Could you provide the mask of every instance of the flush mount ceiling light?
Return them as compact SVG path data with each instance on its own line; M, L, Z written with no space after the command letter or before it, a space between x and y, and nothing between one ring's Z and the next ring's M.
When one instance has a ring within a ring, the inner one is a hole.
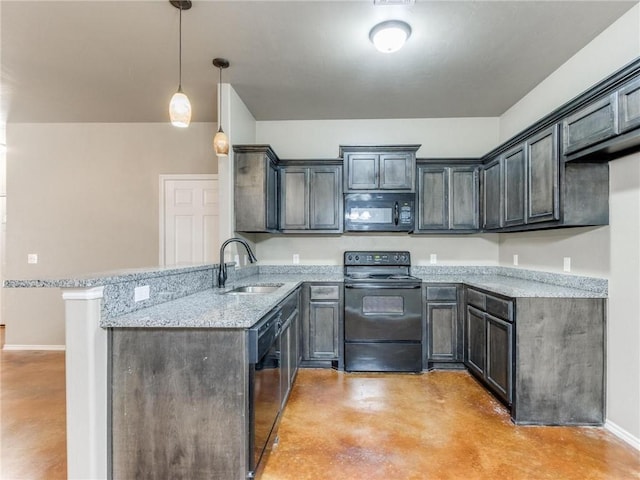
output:
M229 141L227 136L222 129L222 104L221 106L222 98L222 94L221 90L222 86L222 70L228 68L230 64L228 60L223 58L215 58L213 61L213 65L219 69L220 74L218 88L218 121L219 127L213 141L214 149L217 156L222 157L227 157L229 150Z
M184 128L188 127L191 119L191 105L187 96L183 93L181 83L182 57L182 11L190 9L192 5L191 0L170 0L170 4L179 9L180 13L179 28L179 84L178 89L171 99L169 107L170 121L173 126Z
M411 34L411 27L405 22L397 20L389 20L376 25L371 30L369 36L370 39L378 51L385 53L391 53L399 50L404 44Z

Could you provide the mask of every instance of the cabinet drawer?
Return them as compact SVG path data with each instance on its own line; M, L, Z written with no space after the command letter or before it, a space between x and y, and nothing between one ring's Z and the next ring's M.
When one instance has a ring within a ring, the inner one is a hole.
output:
M563 120L563 153L566 155L598 143L614 136L618 134L617 93L610 95L589 105Z
M340 287L336 285L313 285L309 287L310 289L310 300L339 300L339 291Z
M483 311L485 310L485 294L471 289L467 289L466 294L466 303L475 307Z
M426 286L426 297L428 301L457 301L457 287L453 286L441 286L436 285L432 286Z
M486 312L496 317L512 322L513 320L513 302L511 301L498 298L488 295L487 294L485 299L486 307Z

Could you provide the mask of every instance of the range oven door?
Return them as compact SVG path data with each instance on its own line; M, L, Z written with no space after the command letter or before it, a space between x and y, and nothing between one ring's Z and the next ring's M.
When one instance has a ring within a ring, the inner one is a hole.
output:
M370 285L356 285L345 285L345 316L344 320L345 332L345 370L350 371L416 372L422 371L422 340L423 336L421 290L420 286L375 287Z

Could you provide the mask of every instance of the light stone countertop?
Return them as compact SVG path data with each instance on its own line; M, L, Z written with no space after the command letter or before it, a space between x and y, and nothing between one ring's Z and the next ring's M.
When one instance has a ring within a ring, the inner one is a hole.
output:
M100 325L104 328L133 327L154 328L222 328L243 329L250 328L274 308L303 282L343 282L342 273L301 273L287 274L263 273L246 277L229 283L225 289L213 288L174 300L149 307L124 315L103 319ZM502 275L452 274L418 274L417 276L427 283L457 283L479 288L510 297L575 298L606 298L606 294L570 287ZM229 295L223 293L239 286L255 284L283 284L274 293L255 295Z

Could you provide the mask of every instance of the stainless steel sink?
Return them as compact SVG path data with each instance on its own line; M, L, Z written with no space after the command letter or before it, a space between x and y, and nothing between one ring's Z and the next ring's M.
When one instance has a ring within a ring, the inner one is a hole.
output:
M280 288L284 284L271 284L269 285L249 285L245 286L237 287L225 293L226 294L266 294L271 293L275 291Z

